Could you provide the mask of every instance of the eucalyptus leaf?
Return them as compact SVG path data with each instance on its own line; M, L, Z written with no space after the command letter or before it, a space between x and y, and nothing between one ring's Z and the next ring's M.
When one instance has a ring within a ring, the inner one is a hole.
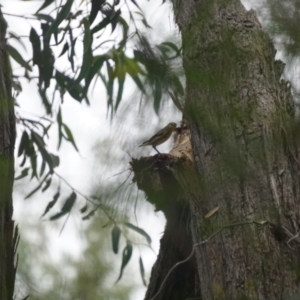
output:
M117 280L116 279L116 283L121 279L123 272L124 269L130 260L130 257L131 259L133 249L132 244L131 242L127 240L127 242L125 248L123 249L122 262L119 276Z
M118 252L120 236L121 236L121 232L120 228L116 225L115 225L112 230L111 234L112 240L112 248L114 253L117 254Z
M62 7L56 18L48 30L45 37L47 39L56 31L61 22L65 20L69 14L71 10L74 0L67 0L67 1Z
M146 288L147 286L147 285L145 277L145 271L143 261L141 256L140 255L139 262L140 272L143 283Z
M53 197L53 200L48 203L42 216L45 216L49 211L56 203L59 198L60 194L60 193L59 189Z
M149 245L151 245L152 240L151 239L149 235L142 229L130 223L126 222L125 221L124 225L140 234L145 237Z
M22 56L17 49L12 46L8 44L7 44L6 48L10 56L18 63L27 70L30 71L32 71L32 69L30 65L24 60Z

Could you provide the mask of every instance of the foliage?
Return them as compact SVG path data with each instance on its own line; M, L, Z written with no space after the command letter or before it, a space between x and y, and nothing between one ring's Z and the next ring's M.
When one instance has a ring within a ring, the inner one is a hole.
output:
M117 281L121 280L123 272L131 258L136 244L130 237L130 231L135 232L145 239L146 244L151 248L151 238L144 230L128 222L116 221L110 214L110 209L101 204L99 200L87 197L74 188L63 178L57 174L56 169L60 164L59 151L63 141L69 142L75 150L79 150L71 129L65 122L63 116L63 104L67 97L89 106L93 84L100 80L107 90L107 109L112 119L121 105L126 78L131 78L138 88L142 97L153 97L153 109L158 113L164 95L171 91L177 95L183 96L183 89L177 67L181 54L181 48L171 41L165 41L157 45L152 45L141 30L150 28L144 14L135 0L109 2L93 0L89 2L70 0L60 2L45 0L39 9L30 16L16 16L33 21L27 38L8 30L8 52L13 62L13 77L12 86L16 108L19 142L17 146L17 153L19 160L20 172L14 180L28 179L39 182L25 197L26 200L39 191L46 192L49 188L56 189L52 198L46 206L42 217L54 221L66 216L66 222L79 197L87 202L79 209L83 220L89 220L100 208L109 220L114 253L119 254L122 236L126 242L121 255L122 260ZM24 79L35 83L45 114L30 118L24 116L18 102L18 97L23 90ZM50 133L57 126L57 153L50 151L48 145ZM61 200L61 184L67 185L71 191L69 195ZM145 273L142 256L138 262L143 283L146 285ZM61 201L61 209L54 214L51 210ZM137 27L136 22L142 22L143 29ZM24 54L24 50L31 50L31 55ZM29 41L32 49L25 49Z
M279 56L286 64L284 75L292 84L293 95L297 103L300 101L300 90L298 82L300 45L300 34L299 25L300 13L299 0L289 0L285 1L275 0L273 1L251 1L251 5L256 12L262 24L267 32L271 35L276 48L279 50Z
M25 47L24 38L10 31L8 33L8 51L11 57L25 71L23 76L20 71L14 70L13 91L17 107L17 97L22 91L22 78L35 82L46 114L36 118L25 118L18 108L17 117L21 137L18 149L21 171L16 180L29 176L38 180L38 185L25 197L28 198L38 191L45 191L51 186L53 174L60 163L59 155L49 152L47 145L50 129L56 125L58 129L58 141L57 150L59 150L63 140L71 143L77 152L78 148L71 130L63 120L62 108L64 100L67 94L76 101L90 103L89 99L92 83L101 80L107 91L107 108L112 118L121 104L125 81L128 76L135 82L142 95L146 96L150 93L153 97L153 107L158 112L163 95L170 90L183 96L183 89L179 77L172 66L172 62L179 58L182 51L172 42L165 42L152 47L145 36L135 24L140 20L145 29L150 28L143 13L135 0L115 1L111 3L103 1L77 2L73 0L62 1L59 5L54 1L45 0L39 9L30 16L19 16L35 21L36 26L32 26L29 33L29 39L32 50L32 56L25 60L20 48L13 46L12 41L16 41L20 46ZM54 219L61 217L71 209L72 205L67 205L64 212L58 215ZM65 69L61 68L63 58Z
M86 228L81 227L78 234L82 239L80 244L85 245L85 249L80 256L72 254L65 254L54 260L47 249L47 245L49 240L49 224L41 225L37 236L33 241L32 236L25 233L34 231L33 225L28 219L23 227L24 234L20 244L19 251L22 258L19 264L17 286L16 290L18 299L29 294L29 299L35 300L52 299L107 299L127 299L134 286L134 281L122 282L115 286L113 281L116 277L115 262L116 258L108 251L109 246L108 241L109 229L99 230L103 225L103 216L97 214L97 216L91 220ZM60 239L65 238L62 235ZM35 260L31 259L35 256Z

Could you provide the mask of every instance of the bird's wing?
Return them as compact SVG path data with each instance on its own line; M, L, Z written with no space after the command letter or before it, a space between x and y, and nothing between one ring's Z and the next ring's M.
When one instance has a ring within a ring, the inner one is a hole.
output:
M156 137L160 136L164 134L166 128L165 127L161 129L151 138L151 139L155 137Z
M142 146L150 142L150 143L154 141L152 140L154 140L160 136L162 136L164 133L165 128L164 128L160 130L154 135L149 139L142 143L140 146Z
M165 128L164 128L160 130L148 140L145 142L148 142L164 134L164 132Z

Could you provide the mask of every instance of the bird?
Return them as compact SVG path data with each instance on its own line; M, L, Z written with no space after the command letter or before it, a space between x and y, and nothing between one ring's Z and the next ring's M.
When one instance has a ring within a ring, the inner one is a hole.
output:
M142 143L139 147L151 145L157 152L157 153L161 154L160 153L155 147L163 143L168 140L172 133L176 128L176 123L172 122L170 123L160 130L153 136L148 140Z

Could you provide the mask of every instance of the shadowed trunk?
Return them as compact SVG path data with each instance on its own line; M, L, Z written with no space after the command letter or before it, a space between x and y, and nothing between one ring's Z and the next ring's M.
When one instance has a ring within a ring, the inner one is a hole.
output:
M16 268L14 264L14 258L18 240L18 236L17 229L14 233L14 223L12 220L13 209L12 202L12 192L14 176L14 154L15 132L15 121L13 100L11 94L11 69L6 50L6 42L5 38L6 24L0 9L0 300L13 300L15 278Z
M145 191L147 198L166 214L167 222L158 259L152 270L150 283L145 299L287 299L299 291L299 228L300 206L298 141L299 137L299 125L295 124L293 102L288 82L280 79L284 65L275 59L276 52L268 35L264 33L254 12L245 10L239 0L198 0L173 1L175 18L182 35L183 47L183 61L186 77L186 101L185 108L193 155L193 162L186 163L184 153L157 156L132 161L132 165L138 187ZM168 271L177 263L191 254L190 259L177 267L168 275Z

